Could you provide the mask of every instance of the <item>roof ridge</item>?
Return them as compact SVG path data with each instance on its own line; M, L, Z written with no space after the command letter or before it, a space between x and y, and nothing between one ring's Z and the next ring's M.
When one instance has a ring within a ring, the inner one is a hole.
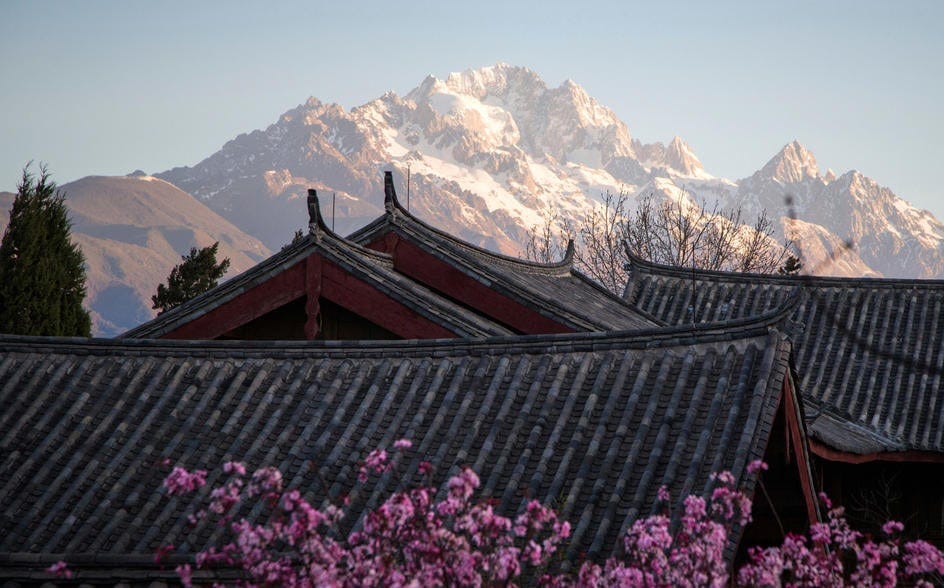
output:
M804 285L818 287L853 286L872 285L876 287L919 286L944 288L944 279L855 277L808 275L788 275L701 269L703 268L686 268L653 262L637 256L627 251L632 271L638 268L651 274L681 276L690 279L693 274L703 279L718 278L733 281L755 282L759 280L768 283L778 285Z
M166 353L183 352L193 355L217 355L228 350L237 350L243 356L278 351L293 355L313 353L370 355L401 352L405 349L428 349L430 353L444 353L451 349L463 352L485 351L490 354L513 351L546 352L550 349L592 350L614 348L651 348L685 346L729 340L756 338L778 330L784 314L793 308L785 306L760 316L727 321L624 331L613 331L422 340L366 341L272 341L140 339L124 338L118 339L0 335L0 350L13 351L41 347L50 347L59 352L71 350L85 354L110 351L137 353L148 352Z
M385 202L385 216L394 224L405 228L402 223L396 223L401 219L412 223L455 246L466 249L471 253L481 255L492 262L509 265L516 268L534 272L547 271L559 272L563 269L572 270L575 253L573 240L569 239L565 255L560 261L548 263L537 262L495 252L457 238L421 220L404 208L397 197L391 171L384 171ZM368 232L363 229L352 234L352 238ZM376 224L371 222L368 227Z
M121 334L120 338L138 337L162 325L167 325L184 318L210 300L239 294L241 288L251 284L261 276L282 267L298 263L310 255L317 253L336 260L357 265L365 272L372 273L380 267L393 277L392 284L404 294L422 292L427 295L436 296L435 292L412 282L409 278L396 272L392 255L372 249L337 234L327 227L320 212L320 205L316 190L309 189L307 202L309 214L309 234L290 244L267 259L216 287L153 319ZM458 324L468 327L477 319L491 323L492 321L475 313L470 313L444 298L443 303L460 311L452 319ZM472 332L481 331L480 324ZM404 281L411 281L409 286Z

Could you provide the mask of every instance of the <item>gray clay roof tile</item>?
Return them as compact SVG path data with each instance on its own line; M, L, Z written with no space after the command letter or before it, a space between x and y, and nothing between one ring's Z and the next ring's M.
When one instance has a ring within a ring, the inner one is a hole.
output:
M316 503L353 491L357 462L371 450L405 436L415 444L395 473L351 494L354 514L376 503L403 479L417 481L417 462L429 458L436 466L433 483L440 484L465 463L480 473L484 494L499 499L499 511L514 516L530 497L555 506L575 525L570 557L600 557L616 552L619 536L635 518L649 513L659 487L666 484L675 498L708 490L710 472L729 468L747 489L754 483L745 466L763 455L789 365L790 343L769 321L739 321L722 328L669 328L638 333L599 333L443 341L330 343L172 342L149 340L95 340L0 337L0 501L0 577L17 576L34 559L45 566L61 558L101 570L147 566L157 546L174 542L182 553L206 542L214 528L205 525L189 532L184 518L192 499L168 497L161 491L162 461L210 470L209 483L220 482L220 463L232 459L282 468L289 485L300 489Z
M810 436L840 451L861 455L888 452L913 451L944 452L944 281L743 274L672 268L633 259L624 299L628 302L672 325L716 323L758 315L790 303L793 309L783 328L794 339L796 368Z

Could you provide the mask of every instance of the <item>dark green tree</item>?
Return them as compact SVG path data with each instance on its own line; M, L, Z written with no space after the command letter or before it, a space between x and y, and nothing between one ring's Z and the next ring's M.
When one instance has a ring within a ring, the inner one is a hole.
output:
M182 256L183 262L173 268L167 279L167 284L159 284L156 296L152 296L153 309L159 309L159 314L167 311L217 286L219 280L226 272L231 262L227 257L217 264L218 241L211 246L200 249L192 248L187 256Z
M10 213L9 223L0 242L0 332L13 334L51 336L90 336L90 322L89 313L82 306L86 293L86 278L83 253L70 239L71 225L64 200L65 196L51 179L47 168L41 164L38 177L34 176L26 165Z
M796 256L789 255L783 265L778 269L778 273L782 275L798 275L802 268L802 264Z

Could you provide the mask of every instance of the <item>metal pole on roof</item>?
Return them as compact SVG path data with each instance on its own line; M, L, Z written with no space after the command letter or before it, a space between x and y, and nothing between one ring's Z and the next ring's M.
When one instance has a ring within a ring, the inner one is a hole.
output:
M410 208L410 199L411 177L411 166L412 165L408 164L408 174L407 197L407 209L409 212Z
M335 210L336 192L332 192L332 212L331 216L332 220L331 229L333 233L335 230Z
M696 249L694 241L692 247L692 260L691 258L692 274L691 284L692 292L692 325L695 326L696 322L696 270L695 261Z

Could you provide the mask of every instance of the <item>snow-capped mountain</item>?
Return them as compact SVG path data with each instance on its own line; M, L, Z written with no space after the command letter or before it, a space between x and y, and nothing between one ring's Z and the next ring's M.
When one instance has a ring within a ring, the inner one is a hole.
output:
M417 216L475 243L507 253L520 253L529 228L542 223L549 208L566 217L580 217L607 191L625 191L634 198L646 194L743 207L747 213L763 210L780 222L780 230L801 241L807 268L843 275L944 276L944 226L928 212L918 210L858 172L821 174L812 154L794 141L752 176L736 182L708 174L691 148L678 136L667 143L642 144L618 117L571 80L551 89L534 71L501 64L452 74L443 80L429 76L403 97L391 92L349 111L313 98L284 114L266 129L239 136L193 167L176 168L157 175L199 198L209 207L274 249L282 246L306 221L302 197L308 187L318 188L339 233L346 233L382 212L382 169L394 169L399 177L401 197ZM849 238L857 250L843 253L842 261L823 262ZM784 195L793 195L792 219Z
M873 180L854 170L837 177L831 170L821 174L814 155L796 141L787 145L762 168L751 176L738 182L736 201L753 211L764 209L778 213L783 231L800 245L805 255L817 265L807 265L822 274L903 276L925 278L944 277L944 225L928 211L916 208ZM852 250L843 252L842 242L852 243Z

